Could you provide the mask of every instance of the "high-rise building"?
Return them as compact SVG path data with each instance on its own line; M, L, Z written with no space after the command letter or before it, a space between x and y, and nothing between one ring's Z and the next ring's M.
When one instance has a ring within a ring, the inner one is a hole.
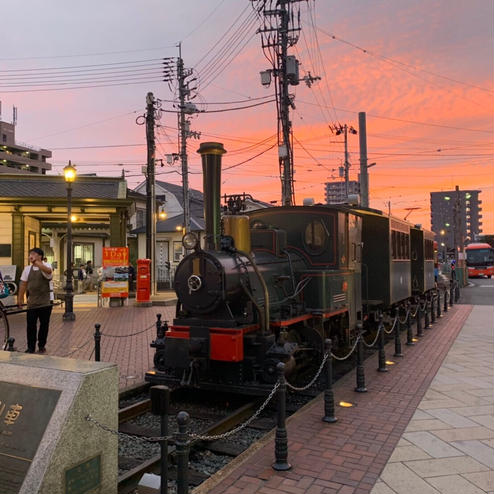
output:
M325 196L326 204L336 204L346 202L347 198L346 193L345 181L337 181L333 182L329 182L325 183ZM358 181L349 181L348 185L349 195L354 194L360 194L360 185Z
M479 198L480 190L460 190L457 185L456 190L436 192L431 192L431 227L434 233L439 246L439 251L454 252L455 245L462 246L474 241L476 235L482 233L481 208L482 201Z
M46 161L51 158L52 152L48 150L37 148L21 142L16 142L15 135L15 124L0 121L0 173L31 173L46 174L46 170L51 170L51 164Z

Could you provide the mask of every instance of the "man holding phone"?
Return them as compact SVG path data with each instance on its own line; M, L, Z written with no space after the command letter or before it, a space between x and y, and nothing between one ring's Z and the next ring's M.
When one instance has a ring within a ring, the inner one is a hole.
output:
M49 263L43 261L44 253L42 249L38 248L34 248L29 251L29 258L30 264L24 268L19 281L21 281L17 301L19 306L22 306L25 294L27 294L27 348L26 353L34 353L37 340L40 354L46 352L45 346L46 344L52 307L50 299L50 281L52 278L52 269ZM38 319L39 321L39 332L37 327Z

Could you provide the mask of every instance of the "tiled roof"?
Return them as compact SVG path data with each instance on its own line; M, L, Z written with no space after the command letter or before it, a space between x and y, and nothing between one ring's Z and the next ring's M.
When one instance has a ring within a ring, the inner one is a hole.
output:
M0 174L0 196L7 197L38 197L65 198L67 195L66 185L62 177L53 177L53 180L42 179L38 180L35 179L15 178L4 179ZM119 181L115 180L111 181L84 181L74 182L72 196L76 198L115 199L119 199Z

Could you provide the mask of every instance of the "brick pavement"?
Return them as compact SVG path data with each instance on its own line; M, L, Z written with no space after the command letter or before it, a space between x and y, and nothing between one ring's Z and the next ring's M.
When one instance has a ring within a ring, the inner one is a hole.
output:
M276 472L270 467L274 460L274 448L273 435L254 447L254 452L248 451L223 471L210 479L194 492L202 494L208 493L223 494L368 494L372 489L446 355L472 309L469 305L455 305L429 330L424 330L424 336L412 347L403 346L404 357L392 359L396 362L386 374L377 372L377 354L364 362L368 393L355 393L355 371L348 374L336 383L334 389L336 402L347 401L356 404L351 408L336 408L337 423L327 424L321 421L324 409L322 396L318 397L300 412L289 419L287 424L289 461L293 466L292 470L285 472ZM385 346L388 357L393 354L393 342Z
M149 344L156 335L155 326L156 314L162 313L162 320L172 320L175 312L175 307L135 307L131 300L128 306L109 308L98 308L94 304L74 305L76 320L72 322L64 322L62 318L63 310L60 306L55 308L52 314L47 344L47 355L60 356L66 356L70 354L71 358L88 360L94 358L94 325L99 322L103 335L101 341L101 361L117 363L120 377L119 384L120 389L143 382L145 372L153 367L154 349L150 348ZM9 315L11 334L15 339L15 346L20 351L24 351L26 347L26 314ZM126 337L124 336L141 331L150 328L134 336ZM104 334L120 336L113 338Z

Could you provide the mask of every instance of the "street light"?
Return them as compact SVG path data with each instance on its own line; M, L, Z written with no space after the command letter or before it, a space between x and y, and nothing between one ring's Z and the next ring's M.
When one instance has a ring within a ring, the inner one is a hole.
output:
M76 176L76 169L72 165L70 159L68 165L64 169L64 178L67 185L67 238L66 242L67 246L67 264L67 270L65 292L65 311L63 315L63 321L75 321L75 315L73 311L73 281L72 258L72 184L75 180Z

